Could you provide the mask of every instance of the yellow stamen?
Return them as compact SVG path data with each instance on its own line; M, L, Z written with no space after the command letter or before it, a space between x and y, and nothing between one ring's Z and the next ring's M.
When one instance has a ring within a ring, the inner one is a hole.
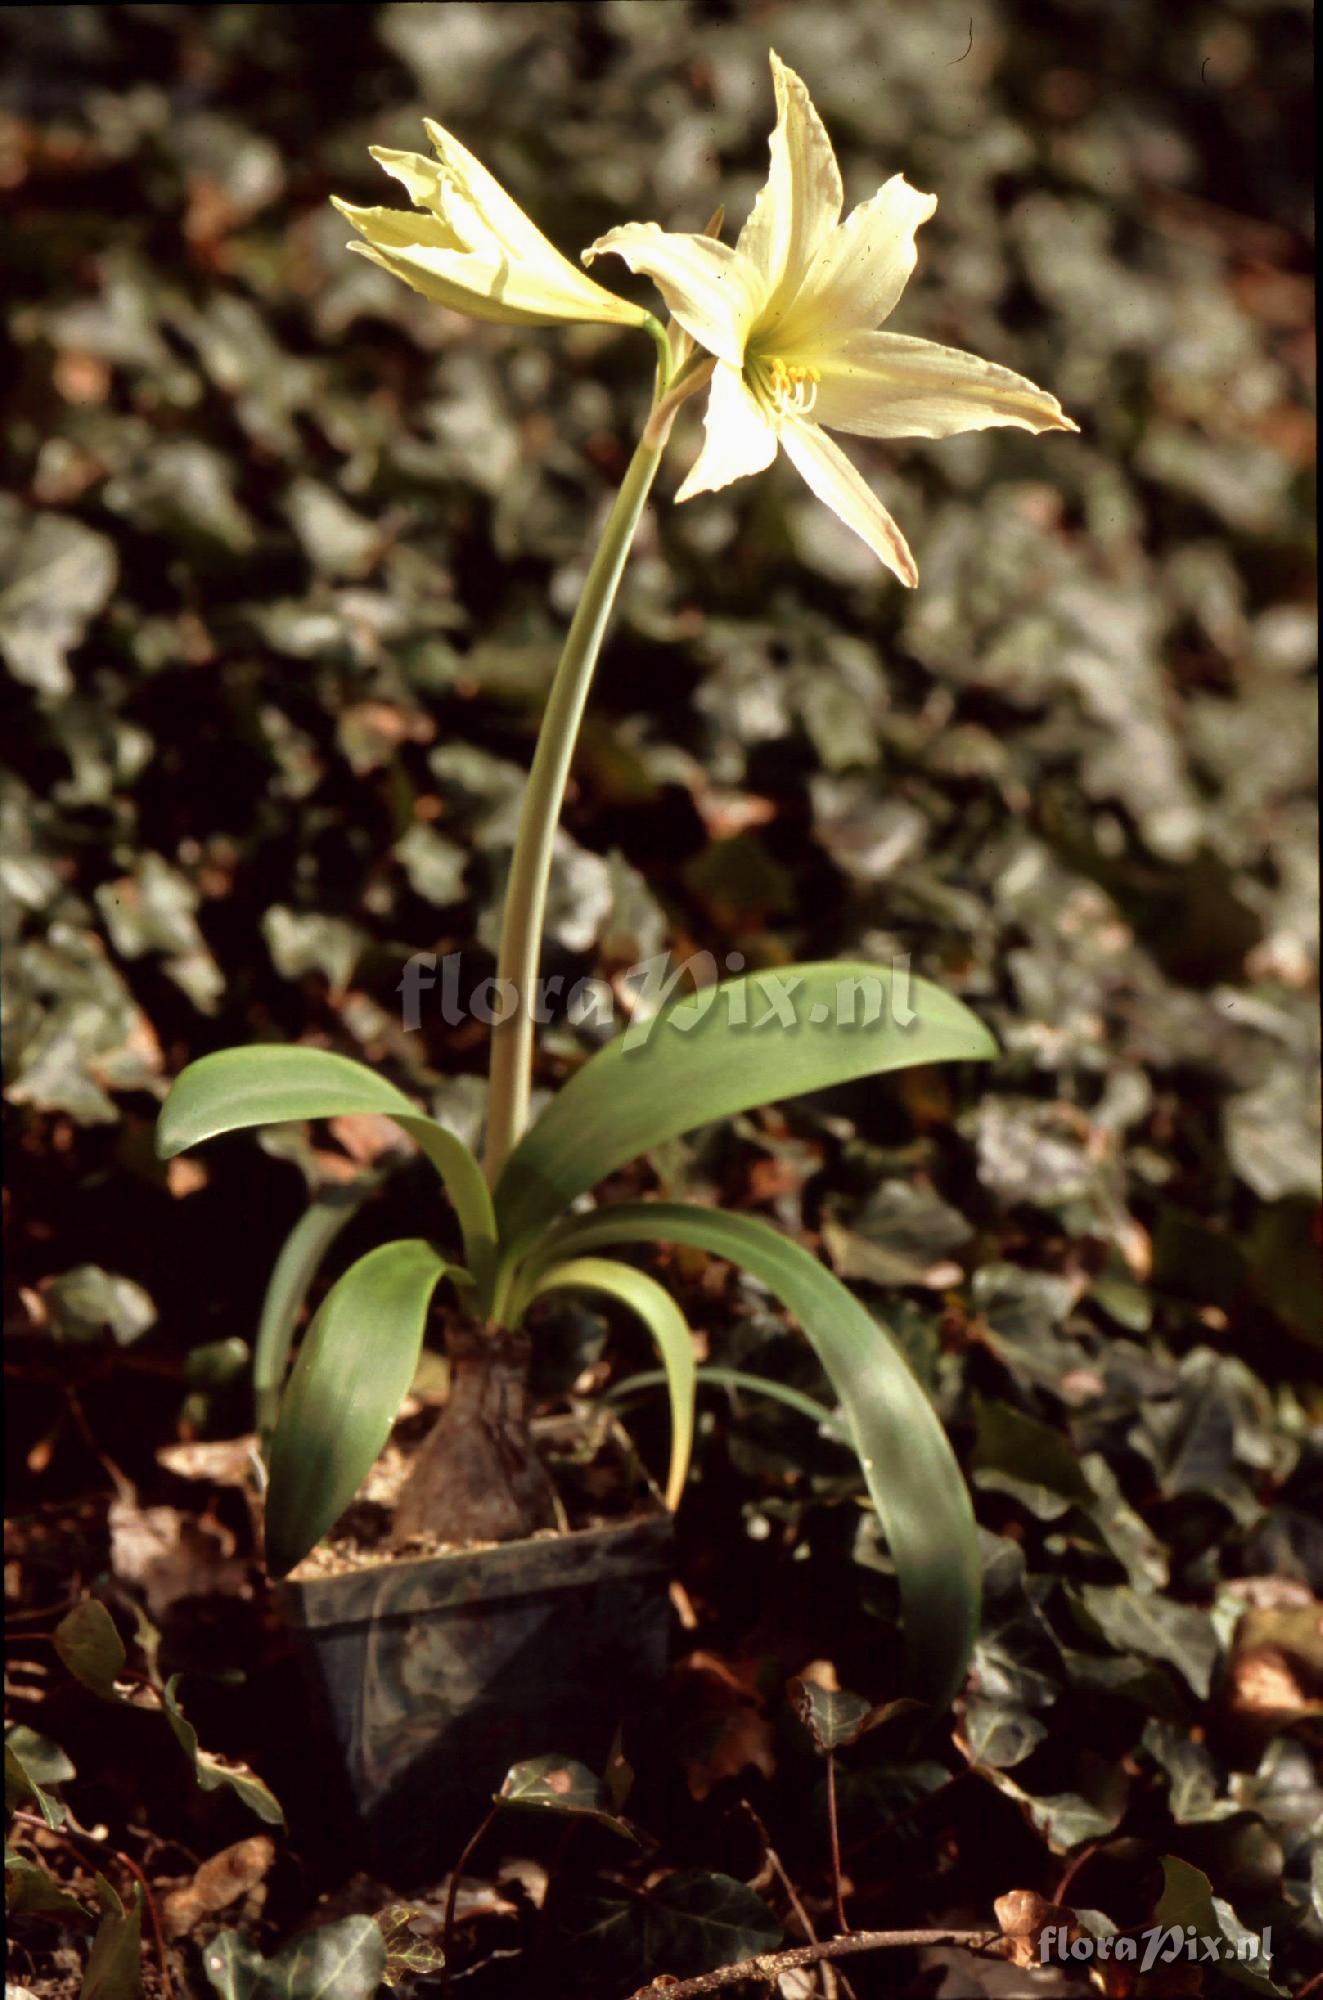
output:
M788 363L780 357L773 357L756 365L751 386L769 402L777 414L808 415L815 404L820 375L818 370L806 364Z

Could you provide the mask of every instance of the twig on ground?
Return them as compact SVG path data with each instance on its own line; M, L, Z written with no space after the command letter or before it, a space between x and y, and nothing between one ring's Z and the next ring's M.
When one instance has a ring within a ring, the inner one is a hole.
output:
M910 1931L853 1933L820 1943L764 1955L680 1981L663 1974L635 1992L630 2000L691 2000L755 1978L770 1983L786 1971L856 1953L889 1948L957 1945L980 1951L1001 1940L1000 1931L914 1930Z

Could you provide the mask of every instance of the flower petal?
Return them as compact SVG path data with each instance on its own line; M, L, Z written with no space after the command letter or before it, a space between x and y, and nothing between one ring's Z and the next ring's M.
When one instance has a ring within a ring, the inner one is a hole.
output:
M426 117L423 122L438 157L435 186L426 203L451 227L469 250L487 255L489 237L500 250L494 261L519 273L519 289L547 301L542 320L592 321L639 326L648 317L643 309L613 295L562 255L488 170L445 128ZM419 199L405 174L422 187L417 169L428 165L414 155L386 154L384 149L373 149L383 165L404 182L414 200Z
M776 459L777 432L744 383L739 369L719 363L714 372L704 417L705 444L676 495L677 504L702 493L716 491L738 479L764 470Z
M815 423L789 420L781 424L778 436L789 457L813 492L859 537L907 587L915 587L919 578L914 558L899 528L851 462Z
M908 436L938 438L994 426L1014 426L1037 432L1053 429L1075 430L1079 427L1063 412L1056 398L1012 370L959 350L921 339L884 332L850 335L831 355L814 357L820 376L814 408L815 421L852 434L887 438Z
M370 244L391 251L424 246L440 250L461 251L463 247L452 229L435 215L407 210L357 206L332 195L332 204Z
M416 153L381 147L369 147L369 154L385 171L400 182L417 208L429 211L440 222L443 218L443 199L447 179L444 168L437 162ZM453 221L447 225L455 235ZM460 240L456 233L455 238L457 247Z
M918 260L914 233L935 213L937 198L914 189L897 173L868 201L856 207L846 221L822 244L799 289L768 328L768 339L779 352L831 344L848 332L875 328L892 312Z
M631 223L612 229L583 252L585 262L607 252L621 256L631 271L652 277L674 317L698 343L721 360L737 368L742 364L748 334L766 300L766 283L757 269L738 251L706 235L666 232L656 223Z
M417 241L402 245L391 244L384 236L378 240L351 243L348 248L374 262L433 301L475 319L492 323L539 326L582 322L606 317L576 299L569 299L528 278L528 273L510 265L494 246L488 254L453 249Z
M481 320L538 325L589 322L639 326L648 318L643 308L616 297L563 257L467 152L429 121L434 138L467 163L463 180L447 158L434 162L417 154L370 148L381 166L404 185L418 212L356 206L333 197L334 204L365 240L352 247L433 300ZM487 202L487 209L478 208L475 192ZM510 215L518 218L512 241Z
M470 208L480 219L484 229L498 238L513 260L535 262L547 252L560 261L565 262L534 223L494 177L449 131L430 118L423 118L424 125L438 158L443 190L440 198L444 206L447 195Z
M770 175L739 235L736 246L764 274L772 302L791 296L799 287L818 250L838 224L843 203L843 189L833 147L803 81L769 51L778 111L777 123L770 140Z

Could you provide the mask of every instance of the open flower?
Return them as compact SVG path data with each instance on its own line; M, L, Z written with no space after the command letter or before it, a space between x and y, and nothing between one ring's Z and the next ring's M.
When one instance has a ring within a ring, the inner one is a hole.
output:
M567 322L597 322L642 327L650 318L645 310L615 296L562 256L480 162L442 126L423 120L438 159L377 147L368 149L382 167L403 184L417 212L354 205L333 197L334 204L365 240L348 246L434 300L475 318L506 323L542 325Z
M1003 366L921 339L874 330L892 313L916 261L915 231L936 209L936 197L917 192L898 174L842 222L843 188L831 143L801 79L771 54L778 109L769 176L733 248L704 235L666 232L654 224L628 224L611 230L584 253L585 261L611 251L656 282L676 320L715 358L702 451L676 496L682 501L768 467L782 446L811 489L909 586L917 582L917 568L902 533L857 470L822 427L871 437L940 437L999 424L1035 431L1076 428L1052 396Z

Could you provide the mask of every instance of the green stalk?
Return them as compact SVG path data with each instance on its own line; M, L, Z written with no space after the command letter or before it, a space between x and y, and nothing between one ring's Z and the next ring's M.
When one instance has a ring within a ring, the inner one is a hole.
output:
M557 667L541 725L524 798L507 887L497 975L517 997L513 1013L493 1027L485 1167L488 1184L494 1185L509 1155L527 1127L533 1051L532 985L538 971L554 841L578 732L597 659L634 534L662 456L673 412L659 402L648 422L607 521Z

